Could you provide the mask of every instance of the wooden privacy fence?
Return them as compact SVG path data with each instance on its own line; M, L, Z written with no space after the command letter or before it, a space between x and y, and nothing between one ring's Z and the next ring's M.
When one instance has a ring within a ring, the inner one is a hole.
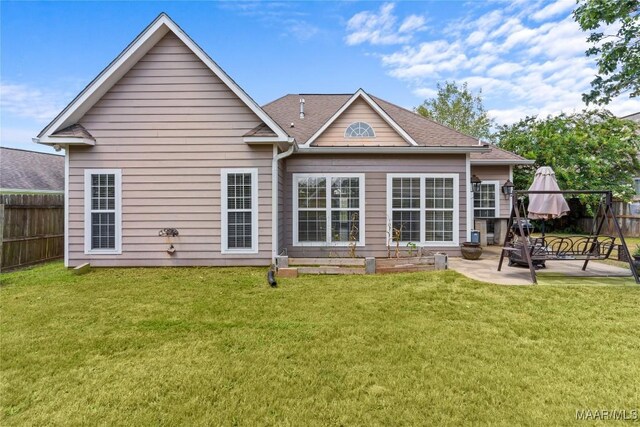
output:
M613 201L613 208L623 233L624 237L640 237L640 214L632 212L632 205L628 203L619 201ZM581 230L588 232L592 229L593 218L578 218L578 224ZM612 220L610 219L604 222L603 230L601 234L615 235L616 233Z
M0 270L5 270L63 257L64 253L64 195L60 194L28 195L16 194L0 195Z

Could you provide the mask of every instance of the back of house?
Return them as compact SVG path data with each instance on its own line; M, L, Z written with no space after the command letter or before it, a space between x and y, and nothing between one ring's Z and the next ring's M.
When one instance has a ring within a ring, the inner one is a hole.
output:
M360 90L350 94L288 94L260 108L200 47L165 14L160 15L37 136L37 142L65 149L66 205L65 264L72 267L89 261L93 266L234 265L269 265L276 255L285 252L292 256L329 257L356 252L358 256L386 256L388 245L414 245L458 255L460 242L467 240L477 218L492 222L509 216L509 201L501 196L501 188L511 177L513 165L529 163L514 154L497 149ZM475 198L469 183L474 174L483 181Z

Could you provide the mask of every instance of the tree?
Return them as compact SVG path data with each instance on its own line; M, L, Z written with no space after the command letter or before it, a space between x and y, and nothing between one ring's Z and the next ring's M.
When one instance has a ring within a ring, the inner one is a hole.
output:
M476 95L469 90L465 81L460 89L456 83L447 81L444 86L437 85L438 92L435 98L427 99L419 106L415 110L418 114L432 119L439 123L448 126L461 132L483 140L488 140L491 134L490 129L493 123L488 117L481 98L481 91Z
M580 0L579 5L572 15L583 31L591 31L587 41L593 45L586 51L586 55L597 57L596 62L599 72L591 83L591 91L583 95L583 100L588 104L592 102L599 105L608 104L612 98L624 93L629 92L630 97L640 96L640 0ZM603 25L610 25L612 29L608 35L604 33Z
M498 128L496 135L500 147L535 161L535 165L519 168L514 174L516 189L527 189L531 185L535 170L541 166L551 166L555 172L560 188L580 190L610 190L614 192L614 196L629 201L634 194L632 178L640 175L640 162L638 158L640 147L640 125L629 120L619 119L606 110L586 111L570 115L562 114L541 119L534 117L527 117L512 125L505 125Z

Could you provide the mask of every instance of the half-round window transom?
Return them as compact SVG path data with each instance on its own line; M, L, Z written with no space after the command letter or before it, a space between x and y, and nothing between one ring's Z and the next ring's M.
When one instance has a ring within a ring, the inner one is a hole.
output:
M376 136L373 129L368 123L362 122L355 122L348 126L345 132L345 138L372 138Z

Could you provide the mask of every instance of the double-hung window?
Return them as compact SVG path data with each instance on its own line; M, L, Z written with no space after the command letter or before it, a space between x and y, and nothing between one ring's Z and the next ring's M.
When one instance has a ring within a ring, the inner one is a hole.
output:
M85 214L85 254L121 254L121 249L122 222L121 217L121 169L86 169L84 176Z
M235 253L258 253L258 169L222 169L221 174L221 252L230 254Z
M293 235L294 245L307 246L346 246L350 244L364 245L364 174L293 174Z
M474 193L474 218L495 218L499 217L499 181L483 181L480 185L480 191Z
M387 179L388 236L390 241L399 241L403 244L412 243L427 246L449 246L458 244L459 191L457 174L388 174Z

